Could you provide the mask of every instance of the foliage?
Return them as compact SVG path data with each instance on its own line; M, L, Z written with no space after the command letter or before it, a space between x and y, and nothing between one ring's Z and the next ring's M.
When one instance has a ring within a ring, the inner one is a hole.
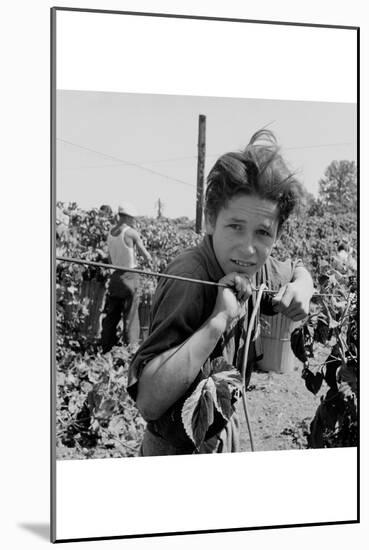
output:
M194 229L183 222L181 218L177 221L165 218L155 219L141 217L138 221L137 226L145 246L149 251L153 259L155 270L163 272L171 260L186 249L194 246L199 243L201 236L195 233Z
M202 237L195 233L194 229L190 223L184 223L184 219L172 220L165 218L155 219L142 217L137 220L137 229L140 234L145 247L149 251L152 258L152 270L158 272L163 272L172 260L187 248L194 247ZM155 291L157 284L157 278L140 277L139 294L142 302L151 303L151 299Z
M333 161L326 170L323 177L319 182L319 195L324 207L337 215L346 212L355 212L357 203L357 175L356 162L344 160L342 161Z
M322 268L327 264L334 268L336 262L335 257L337 253L337 245L344 240L349 240L354 250L357 248L357 222L354 213L348 212L339 216L333 213L325 211L324 213L319 211L313 214L311 209L302 216L295 216L288 220L283 228L281 235L274 248L273 254L278 258L283 260L289 257L302 259L304 264L311 273L316 284L318 284L318 278Z
M109 280L110 269L57 261L56 274L56 350L57 372L57 429L58 455L85 458L104 456L131 456L136 454L141 440L145 423L125 390L129 360L134 350L123 346L114 348L110 353L102 355L100 343L97 335L86 329L90 311L90 305L83 292L87 284L96 283L96 288L104 294ZM110 208L82 210L74 203L67 205L58 203L59 222L57 234L56 251L57 256L74 258L97 262L108 263L107 234L114 221ZM155 220L140 218L137 225L144 242L154 259L154 268L159 271L164 270L171 259L184 249L197 243L200 237L196 235L188 221L182 219L175 223L165 219ZM142 304L149 304L156 287L156 278L143 277L140 281L140 300Z
M66 352L58 364L57 375L57 450L60 457L68 453L65 448L73 449L73 457L88 458L98 457L104 450L104 456L136 456L146 425L126 391L128 365L134 349L122 347L118 347L103 356L98 353L92 355L76 353L72 351Z
M349 446L356 445L358 437L357 428L358 335L357 318L357 299L356 276L348 269L339 271L327 265L323 266L319 278L319 292L325 295L315 298L311 313L303 325L296 329L291 336L291 346L295 355L303 364L302 376L308 390L316 395L324 382L328 388L326 395L321 397L321 402L310 426L309 445L314 448L321 447ZM321 343L329 350L325 361L313 372L309 365L309 359L314 357L315 348Z

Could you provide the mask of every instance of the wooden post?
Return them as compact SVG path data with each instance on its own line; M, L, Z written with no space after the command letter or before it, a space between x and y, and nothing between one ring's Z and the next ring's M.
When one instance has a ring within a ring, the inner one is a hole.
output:
M157 206L157 219L161 219L163 215L163 207L164 205L160 198L159 198L156 204Z
M205 156L206 132L206 119L205 115L200 114L199 117L198 144L198 153L197 176L196 210L196 232L201 234L202 227L203 213L204 191L204 178Z

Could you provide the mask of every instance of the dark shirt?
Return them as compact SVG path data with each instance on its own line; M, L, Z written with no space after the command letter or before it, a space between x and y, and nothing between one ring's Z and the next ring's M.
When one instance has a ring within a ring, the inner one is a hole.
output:
M208 319L214 308L218 290L216 286L206 285L162 278L159 282L153 301L151 316L151 324L148 338L144 341L132 360L128 375L128 391L132 398L136 400L138 381L142 370L149 361L160 354L185 342ZM218 282L224 274L214 254L211 237L207 235L197 247L185 251L168 266L166 273L192 278ZM160 419L148 423L148 429L154 434L162 437L185 452L192 452L193 446L184 430L181 418L181 410L184 402L193 391L200 379L201 372L183 396L166 411ZM247 320L251 314L255 297L254 292L248 301L248 311L245 317L235 321L221 337L209 358L221 357L241 370ZM282 262L269 257L263 275L268 278L270 288L277 288L291 281L296 264L289 260ZM261 339L257 338L249 348L248 363L254 362L262 356ZM209 427L208 438L224 428L224 420L215 412L214 426ZM261 304L261 312L270 315L274 313L266 295ZM256 279L256 285L260 284L262 277L260 272Z

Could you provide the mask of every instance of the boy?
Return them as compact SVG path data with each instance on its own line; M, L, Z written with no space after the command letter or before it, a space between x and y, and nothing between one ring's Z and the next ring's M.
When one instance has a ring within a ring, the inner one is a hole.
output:
M214 420L200 449L196 449L184 428L181 414L183 405L201 380L203 367L207 360L221 357L241 371L243 346L254 298L251 285L259 286L263 270L268 273L269 288L280 289L272 301L264 298L261 309L266 314L281 312L297 322L308 314L313 285L311 277L299 261L280 262L269 255L285 221L296 206L303 189L288 169L279 152L275 137L270 131L260 130L251 139L244 152L229 153L219 158L208 176L205 210L206 235L200 245L181 254L168 266L167 273L223 283L227 288L163 279L159 281L153 304L150 334L136 354L129 369L128 388L147 424L140 454L144 456L217 452L233 452L239 450L239 433L237 413L226 423L214 409ZM249 351L248 360L249 366L260 357L260 347L257 339Z

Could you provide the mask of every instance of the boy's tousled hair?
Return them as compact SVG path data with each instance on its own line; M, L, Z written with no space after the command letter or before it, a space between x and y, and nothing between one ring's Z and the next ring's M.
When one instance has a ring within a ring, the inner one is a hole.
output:
M215 222L221 208L226 207L229 200L238 195L255 195L261 198L277 203L279 211L279 229L297 206L304 195L303 187L287 166L279 151L277 140L272 132L262 128L252 136L249 143L243 151L226 153L219 158L208 175L205 202L205 215L211 223Z

